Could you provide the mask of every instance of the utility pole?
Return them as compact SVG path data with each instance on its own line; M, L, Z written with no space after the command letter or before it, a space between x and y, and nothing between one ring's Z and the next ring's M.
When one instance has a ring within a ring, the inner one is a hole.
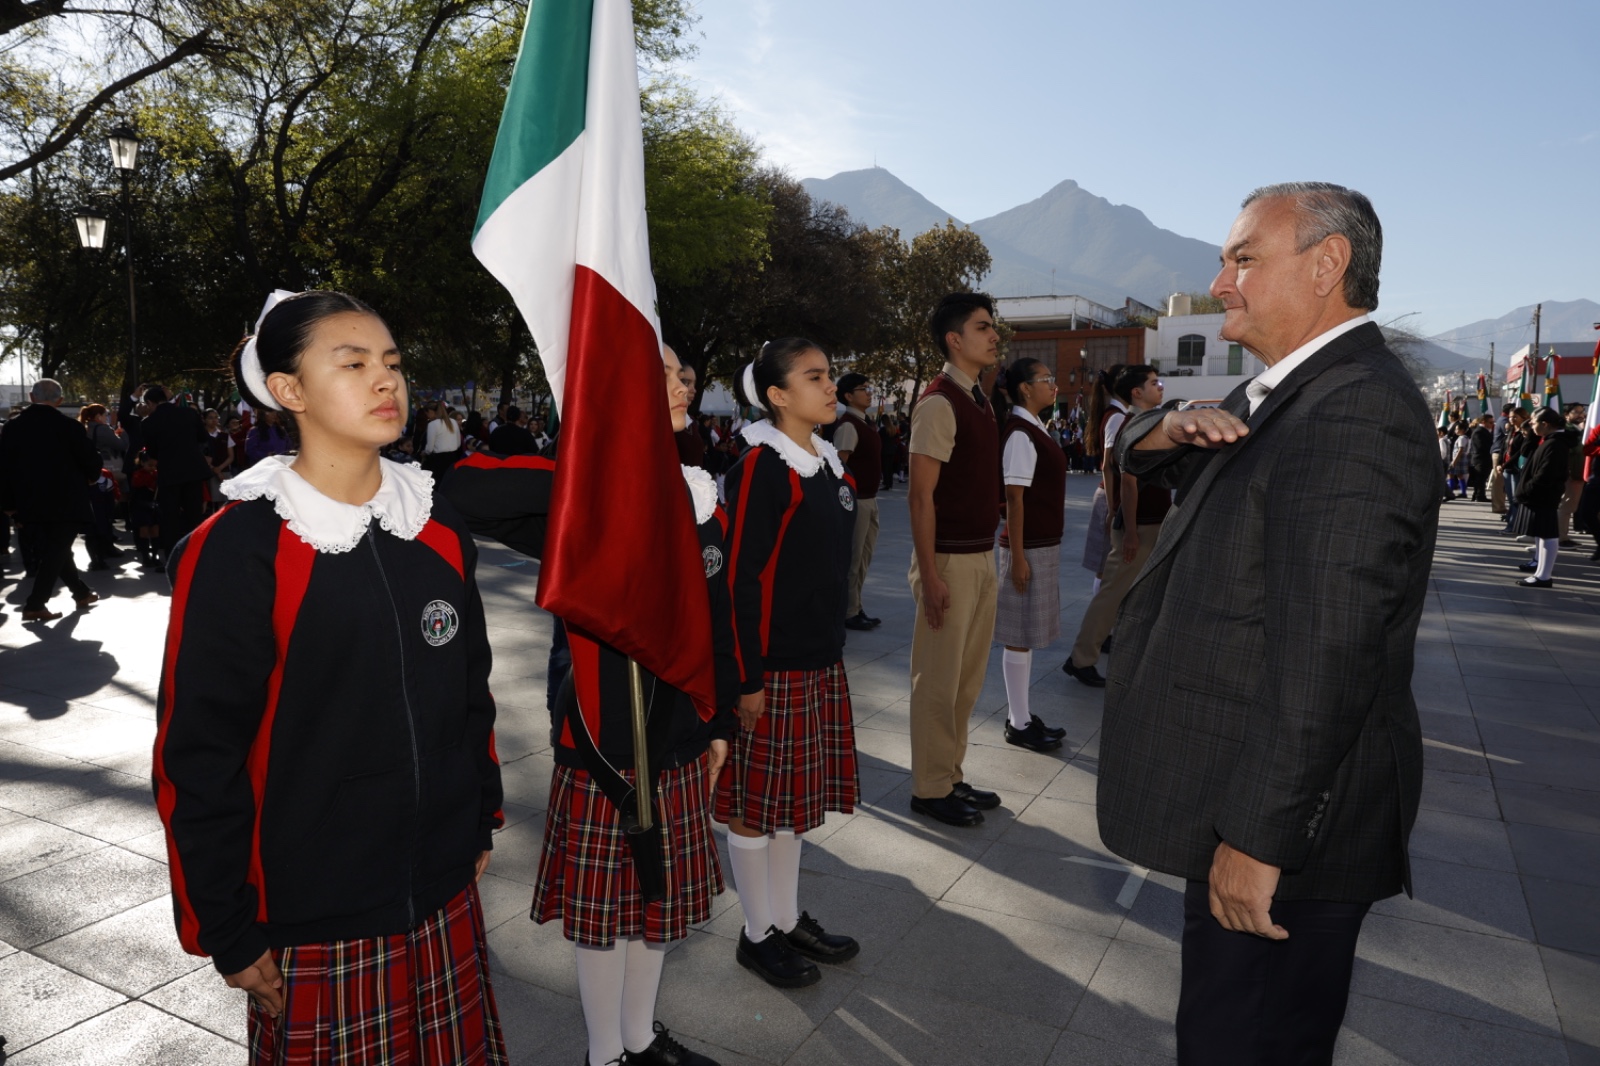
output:
M1542 302L1535 307L1534 318L1535 338L1531 355L1533 360L1532 369L1534 374L1538 373L1541 365L1540 336L1542 309Z
M1491 341L1490 345L1489 372L1488 378L1491 385L1495 384L1495 342Z

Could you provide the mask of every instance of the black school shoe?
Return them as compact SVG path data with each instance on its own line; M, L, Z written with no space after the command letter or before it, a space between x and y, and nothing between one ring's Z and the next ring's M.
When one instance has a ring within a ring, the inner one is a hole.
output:
M625 1066L719 1066L714 1060L688 1049L670 1037L668 1030L657 1020L653 1025L656 1036L648 1048L641 1052L625 1052L620 1061Z
M983 813L962 799L953 791L944 797L928 799L913 796L910 801L910 808L915 813L929 816L945 824L955 827L970 827L980 825L984 821Z
M809 959L828 964L842 963L855 957L859 951L859 945L857 941L847 936L826 933L817 921L803 911L795 928L784 935L794 950Z
M1004 736L1007 743L1025 748L1035 752L1046 752L1061 748L1062 739L1047 736L1042 727L1042 723L1035 719L1024 729L1017 729L1007 722L1004 728Z
M848 629L859 631L871 630L877 623L866 618L864 611L857 614L846 618L843 625Z
M993 792L976 789L966 782L956 782L952 787L952 794L972 807L979 810L991 810L999 807L1001 802L999 795Z
M1536 577L1529 577L1529 578L1518 580L1515 584L1520 587L1525 588L1535 588L1546 589L1553 588L1554 583L1552 579L1541 580Z
M1063 664L1061 669L1069 676L1083 684L1090 687L1102 688L1106 686L1106 680L1098 671L1094 664L1081 668L1075 667L1070 657Z
M1067 729L1059 727L1051 727L1047 725L1036 715L1030 715L1030 723L1039 727L1045 735L1054 739L1064 739L1067 734Z
M759 942L752 942L742 928L735 956L740 965L751 970L775 987L794 988L809 986L822 978L816 965L796 952L788 938L773 926L769 926L767 936Z

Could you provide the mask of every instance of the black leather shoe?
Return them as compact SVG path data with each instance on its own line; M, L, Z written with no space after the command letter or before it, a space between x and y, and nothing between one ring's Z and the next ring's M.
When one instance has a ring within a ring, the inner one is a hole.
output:
M1531 577L1517 581L1515 584L1520 587L1527 588L1535 588L1546 589L1553 588L1553 579L1540 580L1535 577Z
M873 617L866 615L864 609L857 616L874 627L880 625L882 621L880 618Z
M690 1050L671 1038L667 1029L657 1020L653 1025L656 1036L648 1048L641 1052L625 1052L621 1060L622 1066L719 1066L714 1060Z
M826 933L817 921L803 911L795 928L784 935L793 949L809 959L828 964L838 964L855 957L859 952L859 945L857 941L847 936Z
M948 825L959 827L970 827L980 825L984 820L981 812L952 793L944 797L933 799L911 797L910 806L913 812L929 816Z
M1517 564L1517 569L1526 572L1537 572L1538 566L1536 562L1529 561L1523 563Z
M1018 730L1007 721L1004 731L1005 740L1009 744L1023 747L1036 752L1046 752L1060 748L1062 744L1061 739L1047 736L1038 721L1034 720L1024 729Z
M869 630L873 628L873 623L865 619L863 614L859 613L845 619L844 625L847 629L861 631Z
M767 936L759 942L752 942L741 928L736 955L739 964L751 970L775 987L794 988L809 986L822 978L816 965L795 952L786 936L773 927L769 927Z
M952 794L970 806L981 811L995 809L1000 805L1000 797L996 793L977 789L964 781L952 785Z
M1056 739L1062 739L1068 734L1066 729L1058 727L1051 727L1047 725L1036 715L1030 715L1031 724L1036 725L1041 729L1046 736Z
M1094 664L1081 668L1075 667L1070 658L1062 666L1062 671L1086 686L1101 688L1105 687L1106 679L1100 675Z

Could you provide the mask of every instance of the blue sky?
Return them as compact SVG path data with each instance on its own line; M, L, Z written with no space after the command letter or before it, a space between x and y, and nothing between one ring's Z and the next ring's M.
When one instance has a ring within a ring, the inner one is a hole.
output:
M1137 206L1160 227L1220 244L1245 192L1274 180L1331 180L1370 195L1386 227L1381 318L1419 311L1409 322L1432 334L1539 301L1600 297L1600 1L1532 0L1519 4L1355 0L1341 5L1248 2L1224 6L1164 2L1083 4L1029 0L696 0L700 52L686 70L702 93L717 97L773 161L804 178L881 164L945 209L970 222L1032 199L1067 177L1113 202Z

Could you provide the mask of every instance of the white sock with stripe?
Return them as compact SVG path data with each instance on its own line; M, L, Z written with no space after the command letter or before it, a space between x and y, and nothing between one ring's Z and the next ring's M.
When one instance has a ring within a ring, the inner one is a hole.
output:
M602 1066L620 1059L623 1053L622 1025L625 979L628 960L624 941L614 941L610 948L598 948L575 945L580 996L588 1037L588 1060L591 1066Z
M795 928L799 917L798 896L799 874L802 845L801 837L790 830L783 830L769 836L768 852L768 897L773 924L786 934Z
M769 900L768 855L769 839L766 835L751 837L742 836L730 831L728 835L730 868L745 918L745 935L753 942L764 940L773 921Z
M642 937L632 937L626 941L626 969L621 1008L621 1030L623 1045L630 1053L642 1053L654 1042L655 1007L668 944L650 943Z
M1010 725L1016 730L1026 729L1031 723L1029 688L1032 654L1031 650L1016 651L1008 648L1003 651L1002 662L1002 671L1008 704L1008 717Z

